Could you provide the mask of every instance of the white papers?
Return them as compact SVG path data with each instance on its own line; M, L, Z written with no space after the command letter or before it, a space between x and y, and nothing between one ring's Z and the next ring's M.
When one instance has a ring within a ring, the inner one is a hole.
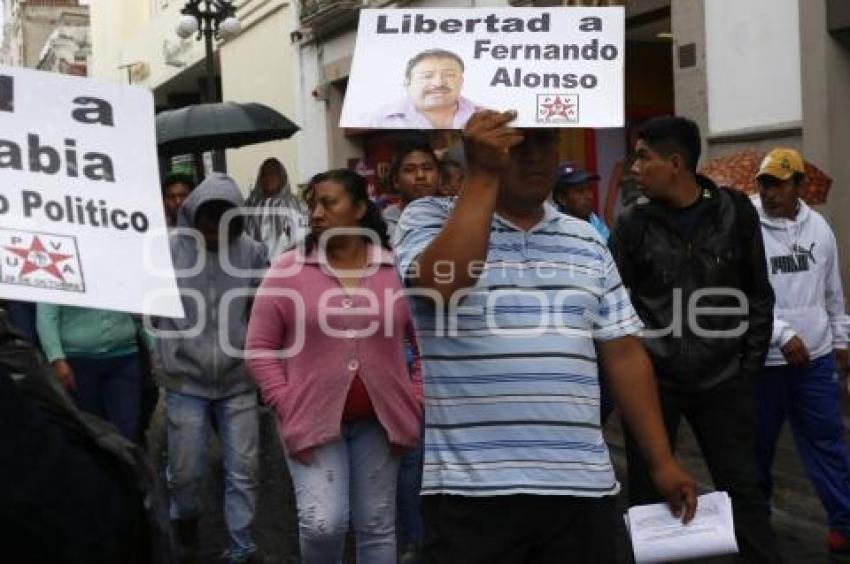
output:
M668 505L664 503L631 507L625 517L631 538L634 553L637 564L675 561L680 560L738 553L738 549L735 537L731 500L726 492L716 492L698 497L697 513L692 521L685 526L680 518L672 515Z

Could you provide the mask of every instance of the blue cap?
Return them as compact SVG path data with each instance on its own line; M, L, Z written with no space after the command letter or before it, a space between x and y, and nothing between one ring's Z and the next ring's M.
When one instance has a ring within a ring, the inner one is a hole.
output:
M559 173L557 183L557 187L569 187L583 184L590 181L598 180L600 177L596 174L590 173L581 169L574 162L566 162L559 167Z

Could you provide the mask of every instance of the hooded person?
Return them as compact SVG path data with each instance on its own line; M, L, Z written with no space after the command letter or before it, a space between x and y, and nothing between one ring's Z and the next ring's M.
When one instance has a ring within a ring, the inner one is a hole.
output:
M229 562L250 562L256 552L251 530L255 509L258 442L258 422L256 392L238 352L244 348L251 299L268 263L265 247L245 234L241 215L232 216L233 211L241 209L243 199L235 182L225 174L213 173L191 193L177 214L177 231L170 237L171 251L185 314L183 319L158 319L157 362L164 386L168 439L168 485L170 496L170 514L183 561L190 562L197 558L199 502L205 469L209 423L213 418L222 444L225 488L224 513L231 544L223 559Z
M293 194L286 169L277 158L268 158L261 165L252 191L245 202L246 213L245 230L249 237L264 244L269 256L274 258L303 239L307 231L307 207Z

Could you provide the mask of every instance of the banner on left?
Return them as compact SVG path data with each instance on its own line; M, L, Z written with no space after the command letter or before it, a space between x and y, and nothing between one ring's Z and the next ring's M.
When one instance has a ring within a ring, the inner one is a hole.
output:
M151 93L145 89L50 73L0 66L0 299L45 302L170 317L184 316L171 261L159 182L154 125L154 105Z

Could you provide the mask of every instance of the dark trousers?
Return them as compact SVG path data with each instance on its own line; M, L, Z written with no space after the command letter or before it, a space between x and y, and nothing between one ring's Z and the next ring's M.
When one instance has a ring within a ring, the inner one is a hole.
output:
M422 479L423 447L421 441L418 447L404 455L400 462L397 489L397 527L402 548L409 544L422 545L423 541L423 526L421 512L420 492Z
M567 562L602 564L615 563L617 559L617 532L621 530L616 522L615 497L584 498L557 496L513 495L509 496L473 497L446 495L426 495L422 499L425 530L424 561L428 564L561 564Z
M133 354L109 358L87 357L69 357L67 360L74 372L77 388L72 395L79 408L114 424L123 436L135 442L139 442L142 398L142 368L139 354Z
M615 408L615 402L606 382L606 380L601 373L599 378L600 390L600 426L604 427Z
M830 529L850 536L850 461L844 437L845 432L841 409L842 390L837 376L834 358L831 354L813 360L807 368L784 366L766 367L758 378L758 434L756 448L760 481L768 499L772 492L771 468L779 435L786 416L789 420L799 455L810 479L828 515Z
M6 307L9 323L22 334L26 340L38 347L39 341L36 326L36 303L30 302L6 301Z
M671 445L675 449L678 428L683 416L691 426L717 491L727 491L732 500L736 534L742 560L746 562L781 562L774 533L769 521L769 507L758 482L754 452L756 421L755 384L752 378L740 377L705 391L680 392L663 389L659 390L663 418ZM626 429L629 498L630 506L659 502L663 499L656 491L643 458L632 435Z

